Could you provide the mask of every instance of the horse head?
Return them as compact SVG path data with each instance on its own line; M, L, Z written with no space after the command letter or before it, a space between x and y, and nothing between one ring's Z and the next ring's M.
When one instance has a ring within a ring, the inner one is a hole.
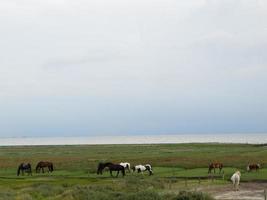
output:
M104 170L103 165L103 163L99 163L98 166L97 170L97 174L102 174L103 168Z
M213 168L213 164L211 162L208 166L208 173L211 173L211 171Z
M236 171L236 173L240 178L241 176L241 172L240 171Z
M17 175L18 177L20 174L20 170L22 169L23 163L22 163L18 166Z
M39 174L40 163L40 161L36 166L36 170L35 168L37 174L38 172Z
M111 163L109 162L107 163L99 163L98 166L97 170L97 174L102 174L103 171L105 167L107 167L114 164Z

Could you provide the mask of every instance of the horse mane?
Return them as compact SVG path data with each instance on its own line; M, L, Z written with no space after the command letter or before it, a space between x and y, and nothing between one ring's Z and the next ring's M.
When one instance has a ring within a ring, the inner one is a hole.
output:
M107 162L102 164L106 165L114 165L114 164L110 162Z

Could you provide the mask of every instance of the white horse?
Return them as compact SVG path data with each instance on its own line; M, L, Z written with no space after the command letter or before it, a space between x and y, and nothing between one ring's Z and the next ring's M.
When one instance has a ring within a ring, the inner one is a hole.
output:
M150 176L151 175L153 174L152 168L150 164L145 164L147 165L137 165L132 168L134 170L132 171L137 171L139 174L141 171L142 175L144 171L148 171Z
M130 163L124 162L123 164L121 161L120 165L124 167L124 168L128 170L129 173L130 171Z
M239 186L241 174L240 171L237 171L232 175L231 180L233 184L234 190L239 190Z

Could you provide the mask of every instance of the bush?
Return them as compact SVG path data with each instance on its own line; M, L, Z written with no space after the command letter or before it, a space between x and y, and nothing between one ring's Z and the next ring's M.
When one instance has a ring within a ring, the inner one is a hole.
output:
M158 193L154 191L142 191L140 192L128 195L124 195L126 196L122 199L129 200L160 200L164 198L160 197Z
M201 192L192 192L182 191L172 200L214 200L213 198L208 195Z

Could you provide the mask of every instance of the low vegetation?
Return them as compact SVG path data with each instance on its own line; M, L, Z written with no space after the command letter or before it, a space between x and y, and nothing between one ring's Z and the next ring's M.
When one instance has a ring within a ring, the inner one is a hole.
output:
M110 199L123 199L136 200L141 199L148 200L152 199L189 200L208 200L213 199L206 194L196 192L198 187L203 187L212 184L220 185L229 184L229 178L236 169L240 170L242 174L242 181L267 180L267 171L264 167L267 162L267 149L265 145L233 144L162 144L160 145L92 145L70 146L32 146L0 147L0 199L7 200L22 200L35 199L40 200L47 199L54 200L61 199L65 200L80 199ZM116 163L123 161L129 162L133 165L150 163L153 167L154 175L149 177L147 173L143 175L139 174L131 174L127 172L125 177L112 178L107 171L102 175L97 175L96 170L97 164L101 161L110 161ZM52 174L37 174L33 171L33 176L16 176L17 166L22 162L28 162L32 163L33 167L41 160L53 161L55 170ZM223 162L225 167L222 174L208 175L208 164L211 162ZM260 163L263 167L259 172L246 173L245 169L248 162Z

